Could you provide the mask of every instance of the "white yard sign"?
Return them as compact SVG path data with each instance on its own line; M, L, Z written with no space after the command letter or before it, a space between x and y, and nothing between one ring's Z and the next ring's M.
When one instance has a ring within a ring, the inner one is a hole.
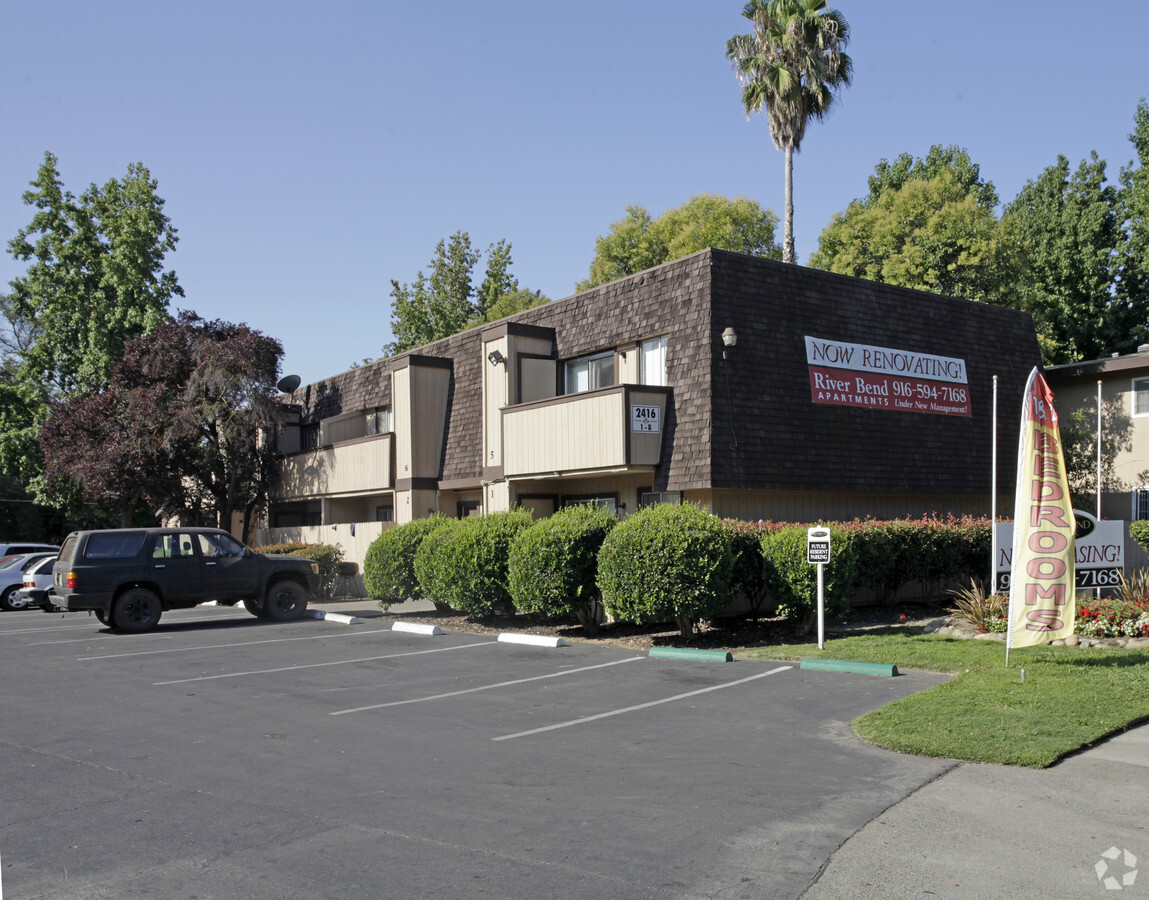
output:
M1075 542L1075 559L1076 587L1081 588L1110 587L1120 583L1119 573L1124 570L1124 545L1125 523L1121 520L1097 520L1094 516L1076 509L1074 515L1077 522L1077 536ZM997 523L994 527L997 552L995 563L995 591L1008 591L1012 558L1013 536L1013 523Z

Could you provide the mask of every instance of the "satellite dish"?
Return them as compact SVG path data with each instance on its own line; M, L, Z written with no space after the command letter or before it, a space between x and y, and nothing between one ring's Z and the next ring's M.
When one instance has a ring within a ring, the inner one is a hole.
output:
M301 377L297 375L286 375L277 384L277 389L284 393L291 393L301 385Z

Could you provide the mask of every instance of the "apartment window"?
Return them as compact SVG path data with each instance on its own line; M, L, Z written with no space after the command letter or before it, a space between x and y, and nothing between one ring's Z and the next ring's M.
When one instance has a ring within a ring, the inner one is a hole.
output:
M651 339L642 341L640 345L640 380L642 385L667 386L666 365L667 335Z
M386 434L393 431L392 422L392 410L389 406L380 408L368 412L366 416L366 435L372 435Z
M394 508L390 505L378 505L375 511L376 521L383 522L394 522Z
M562 504L563 508L578 505L589 505L605 509L612 513L617 513L617 494L611 494L603 495L588 495L568 496L563 498Z
M639 494L639 508L661 504L681 504L682 500L682 492L678 491L641 491Z
M1149 487L1141 486L1133 489L1132 494L1132 521L1140 521L1149 519Z
M615 357L614 350L572 359L565 363L565 393L570 394L594 390L605 387L612 386L615 382Z
M320 425L316 423L312 424L303 425L300 430L301 434L301 449L305 451L317 449L320 445Z
M1132 383L1133 403L1133 416L1142 416L1149 415L1149 377L1133 379Z

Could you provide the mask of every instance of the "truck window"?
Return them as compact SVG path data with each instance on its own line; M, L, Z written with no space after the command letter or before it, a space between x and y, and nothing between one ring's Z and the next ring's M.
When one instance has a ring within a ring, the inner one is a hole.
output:
M128 558L134 557L140 552L146 535L145 531L126 531L122 532L94 533L89 535L85 551L85 557L89 559L105 559Z
M197 535L202 555L209 558L228 557L244 557L245 549L243 544L228 535L220 533L201 533Z

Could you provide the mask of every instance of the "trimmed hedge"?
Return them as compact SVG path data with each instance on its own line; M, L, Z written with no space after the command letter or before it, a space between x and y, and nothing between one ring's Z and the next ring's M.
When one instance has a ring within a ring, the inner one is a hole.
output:
M507 587L508 575L507 566L511 543L518 534L532 524L532 513L520 507L512 510L459 520L454 527L436 529L426 538L416 554L416 569L425 592L433 599L445 600L451 607L476 617L489 616L500 610L513 611L513 602ZM426 583L419 567L422 560L434 583ZM424 559L424 550L429 547L428 554L435 553L434 563Z
M423 597L433 602L439 611L448 611L451 607L451 574L445 561L445 551L454 533L461 525L461 520L445 518L440 526L429 531L423 538L414 554L413 569L419 591Z
M415 555L426 536L449 520L439 514L426 518L416 519L384 531L372 542L365 556L363 578L364 584L369 596L379 601L379 606L385 610L393 603L400 603L410 599L416 600L427 599L422 592L414 568Z
M803 526L788 526L764 534L761 539L765 578L781 615L803 626L809 625L817 611L817 567L807 562L807 528ZM824 568L824 600L826 616L839 616L846 611L860 584L857 547L857 531L835 523L830 523L831 560Z
M339 575L339 567L343 560L343 549L336 545L285 542L279 544L267 545L251 549L264 554L284 554L312 560L318 565L320 581L316 597L329 598L332 594Z
M599 554L598 584L606 608L616 618L637 622L675 621L684 637L692 636L696 621L714 617L729 601L733 591L734 563L730 534L719 519L697 506L686 503L679 505L656 505L640 510L617 525L605 539Z
M561 509L549 518L540 519L518 534L511 544L508 565L508 590L516 608L523 612L555 617L573 614L586 632L592 633L598 630L596 607L600 597L597 585L598 553L606 537L618 523L616 516L607 510L589 505L577 505Z
M769 585L765 576L765 569L761 541L763 535L777 530L783 526L770 522L754 522L725 518L722 523L731 536L731 547L734 558L733 590L735 595L741 594L747 601L753 617L756 621L769 594Z

